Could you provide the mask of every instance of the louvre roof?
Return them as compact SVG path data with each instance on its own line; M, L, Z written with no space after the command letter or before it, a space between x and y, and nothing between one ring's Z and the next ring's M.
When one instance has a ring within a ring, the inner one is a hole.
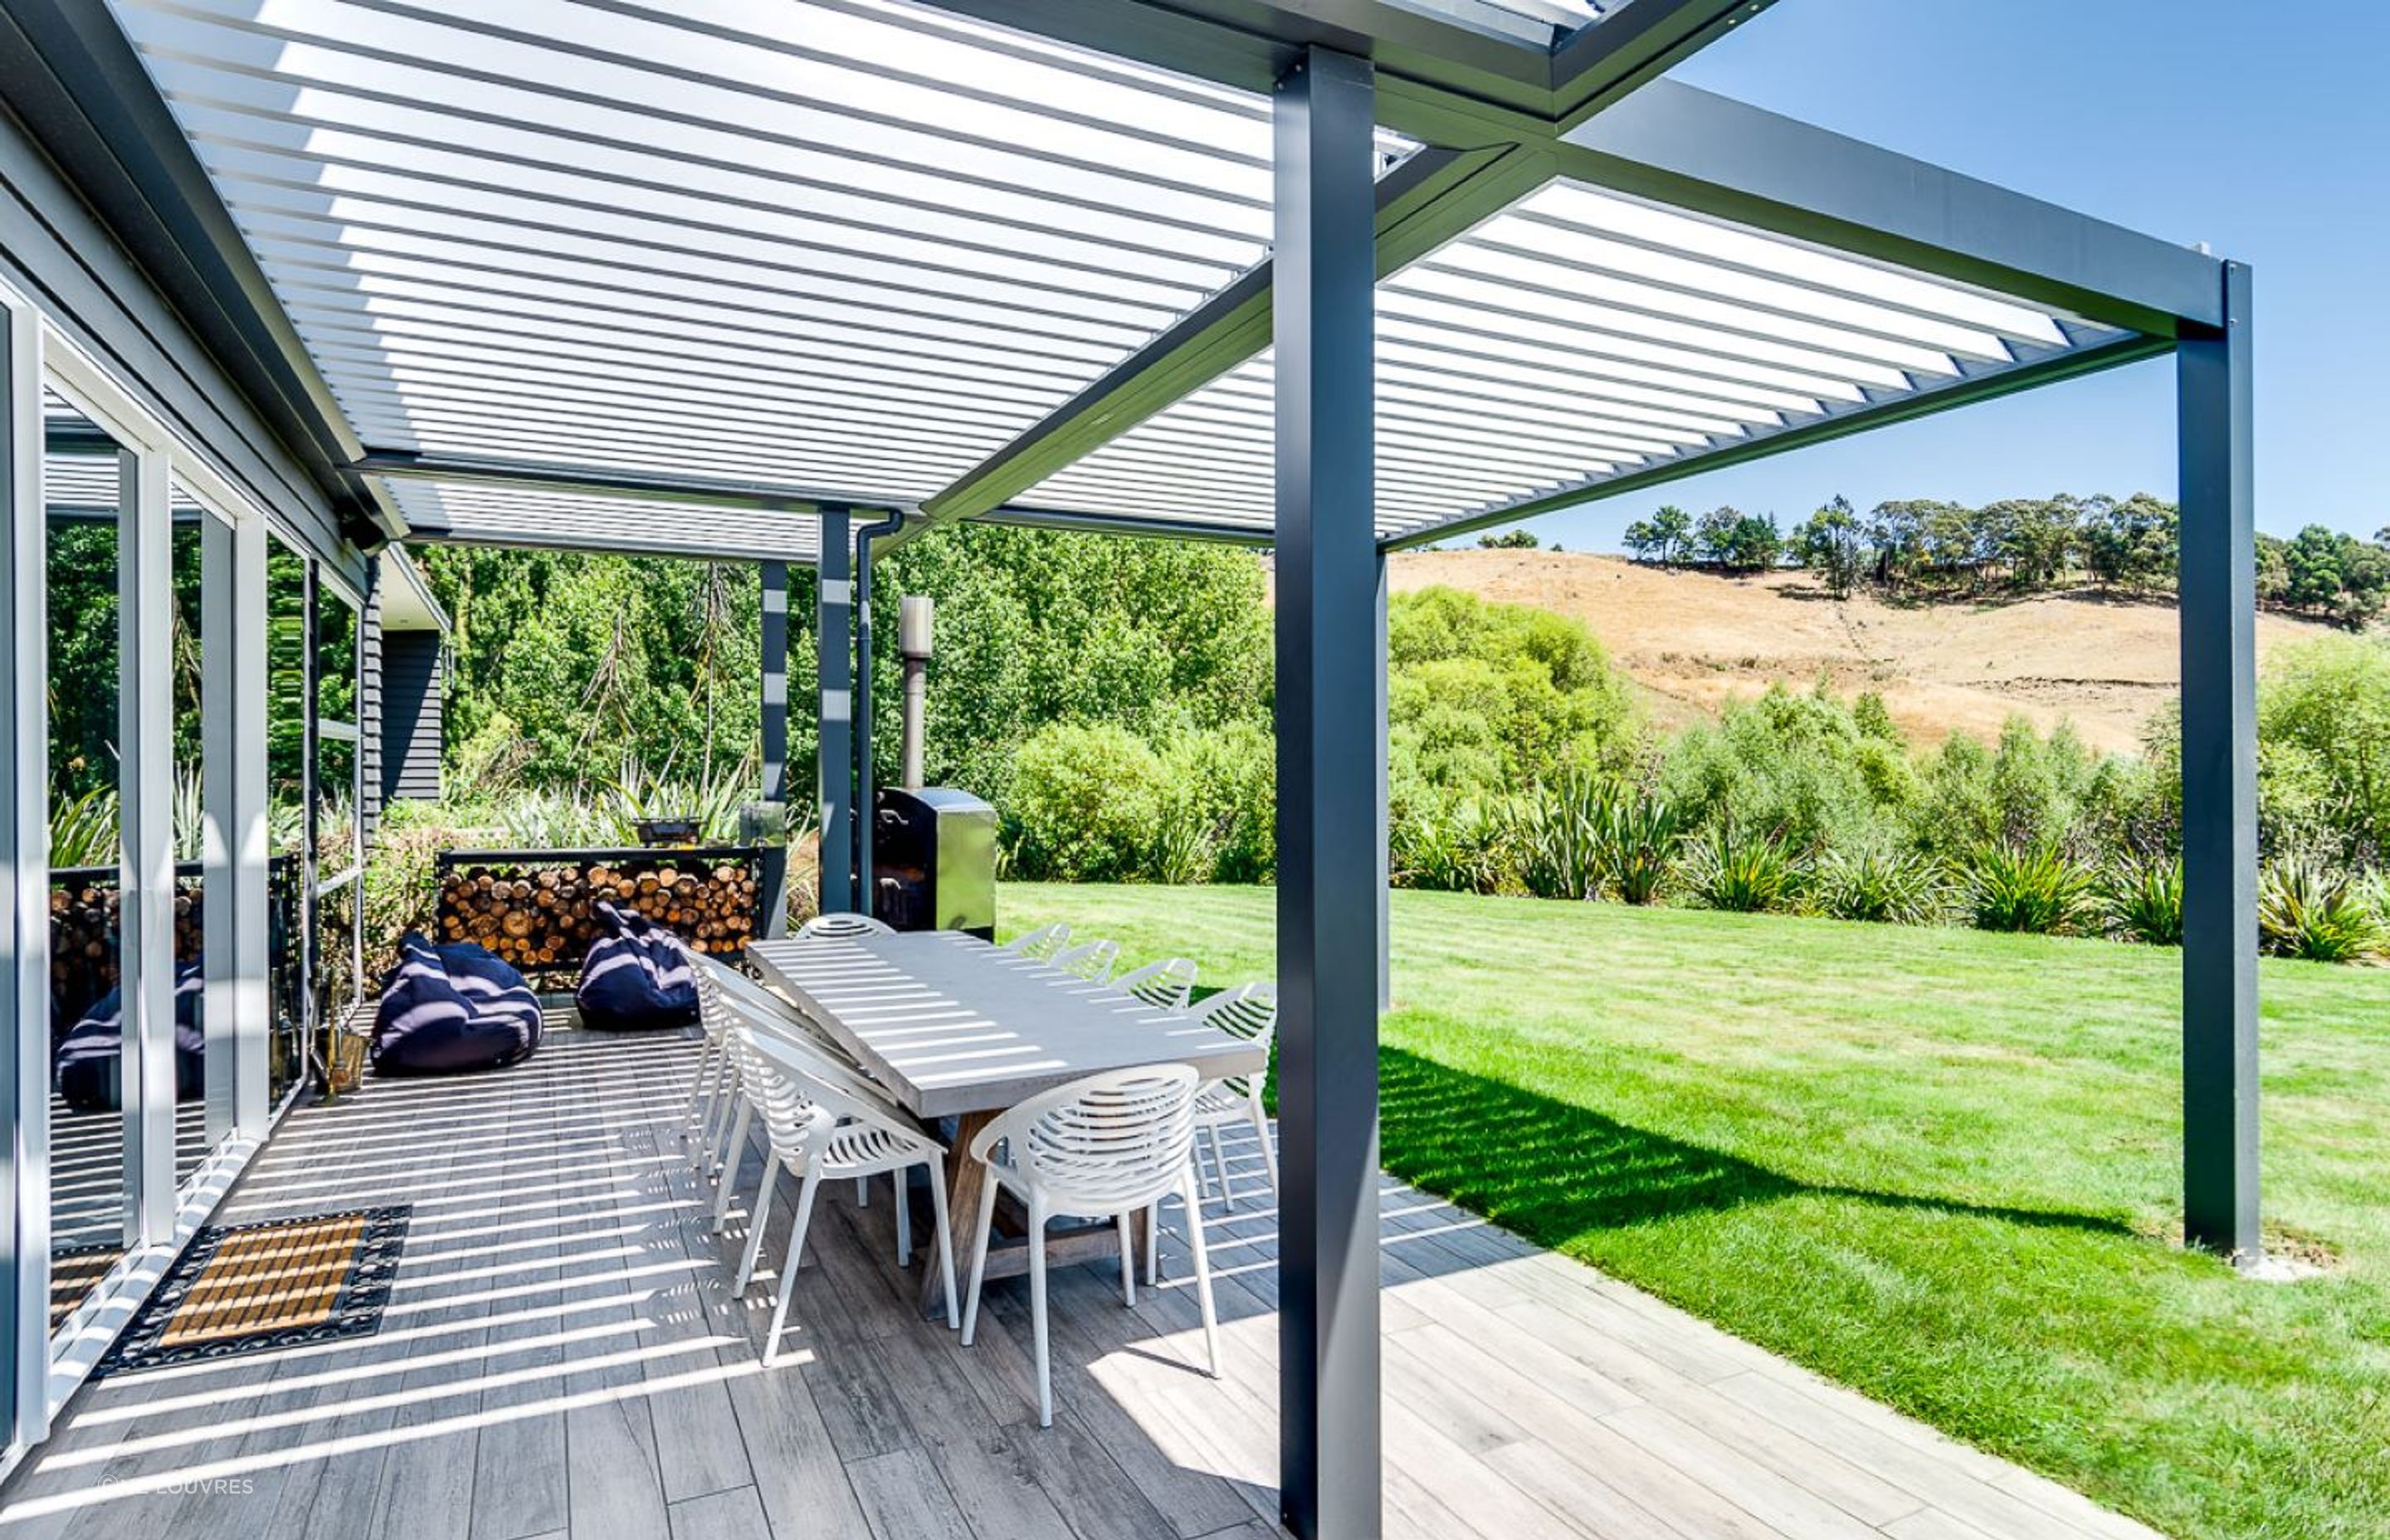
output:
M405 458L415 475L385 482L389 501L420 537L810 558L819 503L1271 537L1273 399L1266 328L1176 374L1170 394L1099 421L1081 458L1036 462L1009 498L954 496L1267 270L1272 185L1267 97L903 0L518 0L500 10L461 0L110 0L372 468ZM1863 419L2132 336L2111 325L1598 186L1553 143L1548 165L1382 281L1378 301L1379 533L1390 542L1585 498ZM1580 38L1650 13L1644 0L1387 0L1553 71ZM646 505L588 494L606 477L649 488ZM673 487L765 488L761 497L675 497ZM1419 148L1387 134L1382 165ZM419 479L470 461L475 480Z
M1625 475L2122 337L2118 330L1565 182L1555 182L1380 284L1377 311L1378 528L1382 538L1400 538ZM1019 498L1024 507L1207 518L1266 532L1272 520L1272 370L1264 353Z

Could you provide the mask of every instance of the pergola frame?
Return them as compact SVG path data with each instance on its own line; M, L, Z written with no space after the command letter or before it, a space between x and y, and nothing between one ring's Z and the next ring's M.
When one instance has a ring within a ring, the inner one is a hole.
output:
M1655 76L1763 7L1764 0L1638 0L1544 46L1457 19L1469 6L1273 0L937 0L945 10L1274 97L1276 251L930 496L427 453L366 442L350 422L140 60L102 6L69 0L17 0L0 19L0 78L16 110L187 324L191 340L237 383L361 545L410 533L387 481L409 478L617 500L626 517L559 534L418 535L766 561L766 760L786 780L785 562L818 562L824 906L866 902L869 734L853 647L872 551L960 520L1276 546L1284 1232L1281 1252L1281 1504L1298 1535L1359 1536L1377 1533L1376 1014L1384 1007L1385 553L2136 360L2176 353L2179 401L2184 859L2184 1197L2189 1241L2241 1258L2258 1252L2253 539L2248 270ZM1847 409L1384 538L1373 528L1372 291L1376 283L1559 176L1763 233L2067 311L2123 335ZM1277 512L1273 526L1032 506L1024 493L1276 344ZM636 515L649 502L815 517L818 553L685 539ZM1356 741L1373 743L1374 798L1337 794ZM1381 127L1426 145L1381 179L1372 148ZM1376 891L1374 925L1353 896Z

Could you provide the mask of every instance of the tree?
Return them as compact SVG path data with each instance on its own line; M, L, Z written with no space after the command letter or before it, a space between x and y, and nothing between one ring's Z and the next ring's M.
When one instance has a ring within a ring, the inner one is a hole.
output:
M1722 566L1730 565L1734 555L1736 531L1743 516L1732 506L1721 506L1700 516L1693 528L1690 542L1694 554L1703 560Z
M1685 510L1673 505L1665 505L1656 511L1650 521L1650 527L1656 536L1660 560L1664 564L1671 564L1685 556L1692 533L1692 520Z
M1794 558L1802 566L1818 573L1835 597L1846 597L1865 568L1868 550L1860 520L1846 498L1837 495L1794 530L1792 544Z
M1530 531L1521 528L1499 533L1488 533L1480 535L1478 542L1479 547L1493 549L1532 549L1539 546L1538 537Z
M2344 534L2343 587L2333 606L2336 617L2351 628L2360 630L2380 617L2390 596L2390 552L2378 543L2366 543Z
M2081 538L2086 565L2094 580L2102 586L2163 588L2171 584L2178 564L2178 514L2175 506L2144 494L2136 494L2121 502L2102 497L2088 500Z
M2345 555L2343 536L2323 526L2311 524L2300 530L2285 547L2285 601L2293 607L2306 610L2327 610L2336 602L2343 588Z
M1635 559L1639 561L1651 559L1661 547L1661 538L1651 521L1638 520L1632 522L1624 531L1623 541Z

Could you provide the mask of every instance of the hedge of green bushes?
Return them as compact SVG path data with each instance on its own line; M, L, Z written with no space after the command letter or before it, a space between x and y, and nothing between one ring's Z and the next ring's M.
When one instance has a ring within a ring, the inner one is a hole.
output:
M1925 751L1905 741L1878 696L1779 687L1674 735L1648 730L1628 687L1582 625L1549 614L1434 589L1395 600L1389 695L1394 879L1422 888L1803 913L1890 923L1942 923L2178 945L2182 934L2178 776L2171 716L2161 716L2141 756L2097 754L2063 725L2046 735L2018 717L1991 744L1960 734ZM1013 874L1040 880L1266 881L1272 866L1272 743L1249 724L1150 740L1119 725L1062 722L1039 728L1020 748L1005 810L1007 853ZM2264 944L2274 952L2338 961L2378 956L2390 947L2390 908L2379 861L2390 818L2390 651L2378 642L2332 639L2294 650L2268 673L2261 693Z

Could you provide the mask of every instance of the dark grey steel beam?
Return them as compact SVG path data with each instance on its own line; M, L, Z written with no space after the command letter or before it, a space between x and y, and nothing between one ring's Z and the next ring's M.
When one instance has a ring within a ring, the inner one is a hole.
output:
M1317 47L1279 85L1275 105L1277 494L1276 681L1280 1136L1283 1154L1279 1252L1280 1505L1286 1526L1303 1540L1365 1540L1381 1529L1377 1085L1378 929L1370 894L1380 884L1376 798L1352 795L1347 773L1356 751L1378 737L1373 682L1379 569L1373 521L1375 246L1371 217L1372 70L1365 60Z
M1674 63L1758 16L1774 0L1730 0L1727 3L1651 5L1637 0L1594 25L1580 28L1553 49L1551 74L1554 96L1551 115L1564 131L1600 113L1657 78Z
M1561 174L2056 308L2113 326L2172 337L2179 320L2219 325L2216 258L1675 81L1655 81L1563 134L1555 148Z
M761 688L761 798L785 806L788 801L789 715L788 661L788 564L769 559L759 564L759 636ZM763 906L759 931L769 939L786 934L789 849L784 837L780 841L765 841L760 886Z
M859 497L843 491L727 481L656 472L430 453L375 447L362 452L347 468L361 475L528 487L619 498L633 502L668 502L774 512L815 512L830 506L903 511L911 507L902 500Z
M1272 530L1252 526L1197 520L1183 521L1132 515L1112 515L1008 505L975 517L976 522L1124 536L1200 541L1264 547L1277 543Z
M1388 551L1407 549L1657 486L1684 478L2054 382L2166 354L2177 345L2168 339L2130 334L2108 343L2062 353L1935 389L1811 420L1768 433L1728 442L1715 449L1673 459L1652 467L1536 497L1393 537L1383 544Z
M2246 1261L2260 1255L2257 921L2255 905L2258 879L2255 648L2255 563L2250 269L2229 263L2220 276L2221 327L2188 332L2178 346L2181 757L2184 882L2183 1030L2184 1201L2186 1243Z
M852 858L854 846L854 794L852 652L853 628L852 540L848 512L841 507L823 509L816 590L818 843L818 911L824 914L854 911L854 893Z
M932 524L985 514L1263 351L1269 344L1272 263L1266 258L946 488L921 502L922 512ZM1512 148L1468 151L1421 149L1375 184L1373 220L1379 237L1376 270L1381 275L1397 270L1546 181L1549 168L1535 157Z

